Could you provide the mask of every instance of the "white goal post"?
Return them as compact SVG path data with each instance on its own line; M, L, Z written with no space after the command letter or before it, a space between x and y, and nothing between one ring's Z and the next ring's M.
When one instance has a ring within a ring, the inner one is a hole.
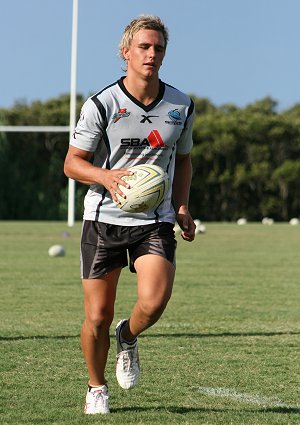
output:
M70 126L10 126L0 125L0 132L70 132Z
M69 126L0 126L0 132L68 132L70 137L76 125L76 88L77 66L77 52L78 18L78 0L73 0L72 27L71 63L70 92L70 113ZM74 226L75 218L75 181L72 179L68 179L68 226Z

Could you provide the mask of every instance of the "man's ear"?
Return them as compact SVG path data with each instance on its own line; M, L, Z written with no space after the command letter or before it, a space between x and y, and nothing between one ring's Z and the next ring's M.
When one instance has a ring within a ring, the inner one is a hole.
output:
M130 56L129 49L124 47L122 50L122 54L124 59L127 60L128 60Z

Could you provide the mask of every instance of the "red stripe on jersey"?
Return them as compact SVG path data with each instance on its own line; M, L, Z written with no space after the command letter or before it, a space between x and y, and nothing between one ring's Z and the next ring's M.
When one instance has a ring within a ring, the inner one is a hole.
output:
M159 130L153 130L148 136L148 138L149 142L152 147L164 147L165 145L162 138L161 137L158 131Z

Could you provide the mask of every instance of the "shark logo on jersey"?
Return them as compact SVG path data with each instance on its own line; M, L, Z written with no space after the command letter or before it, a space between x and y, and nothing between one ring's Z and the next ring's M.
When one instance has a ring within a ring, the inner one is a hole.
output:
M149 134L147 138L142 139L138 138L122 138L121 141L121 148L137 148L142 149L146 148L151 149L162 149L167 148L158 130L152 130Z
M127 117L131 114L130 113L129 111L128 113L126 108L122 108L120 109L119 109L118 113L115 113L112 118L113 122L115 123L121 119L122 118Z
M165 121L165 123L175 125L181 125L182 123L180 113L177 108L168 112L168 117L169 117L171 121Z

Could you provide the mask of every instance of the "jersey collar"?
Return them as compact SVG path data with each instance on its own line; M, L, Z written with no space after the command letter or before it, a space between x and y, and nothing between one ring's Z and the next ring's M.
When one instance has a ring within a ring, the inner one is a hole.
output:
M148 112L154 108L161 100L163 97L165 90L165 85L160 79L159 82L159 91L158 95L154 101L150 104L146 106L147 105L145 105L139 101L128 92L125 86L123 81L125 77L121 77L118 81L118 84L121 89L128 98L146 112Z

